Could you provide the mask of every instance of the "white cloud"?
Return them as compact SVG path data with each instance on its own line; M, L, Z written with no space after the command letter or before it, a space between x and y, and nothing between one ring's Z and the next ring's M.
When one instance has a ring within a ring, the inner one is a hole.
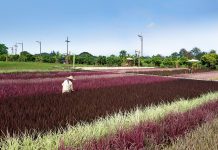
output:
M157 25L153 22L151 22L145 26L147 27L145 28L153 28Z

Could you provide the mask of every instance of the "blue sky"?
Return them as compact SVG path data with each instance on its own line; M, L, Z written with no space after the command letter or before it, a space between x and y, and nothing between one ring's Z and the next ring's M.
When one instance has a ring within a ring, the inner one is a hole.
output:
M140 49L140 41L136 34L142 33L144 37L144 55L153 55L157 54L168 55L175 51L179 51L182 48L189 50L196 46L205 51L212 49L218 50L218 0L128 0L1 0L0 15L1 20L0 27L0 43L4 43L9 47L13 46L16 42L24 42L24 49L32 53L38 53L39 49L39 45L34 41L38 40L42 41L42 52L49 52L53 50L63 53L66 52L66 44L64 41L68 35L71 42L69 46L71 52L77 54L84 51L87 51L95 55L103 55L118 54L120 50L125 49L128 53L133 54L135 49ZM17 50L21 52L21 45Z

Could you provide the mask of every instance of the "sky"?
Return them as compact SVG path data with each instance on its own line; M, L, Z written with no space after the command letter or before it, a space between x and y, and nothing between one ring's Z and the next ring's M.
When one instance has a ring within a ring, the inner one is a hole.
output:
M140 40L137 34L142 34L144 38L144 56L150 56L160 54L165 56L170 54L183 48L190 50L195 47L199 47L202 51L208 51L212 49L218 50L218 0L1 0L0 7L0 43L6 44L6 46L11 47L20 42L24 42L24 50L34 54L39 52L39 45L36 41L42 41L42 52L58 51L62 53L66 53L66 45L65 41L68 35L70 41L69 46L70 52L78 54L84 51L86 51L94 55L104 55L108 56L112 54L118 55L121 50L125 50L130 54L134 54L135 50L140 50ZM21 52L21 45L19 45L18 52Z

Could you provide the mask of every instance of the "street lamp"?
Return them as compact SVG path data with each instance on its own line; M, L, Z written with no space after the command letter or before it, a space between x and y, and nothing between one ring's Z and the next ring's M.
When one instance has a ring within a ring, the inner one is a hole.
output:
M22 53L23 51L23 42L21 43L17 43L20 44L22 47Z
M35 42L39 43L40 47L40 56L41 54L41 41L37 41Z
M141 58L143 55L143 38L142 34L137 36L140 38L141 42Z

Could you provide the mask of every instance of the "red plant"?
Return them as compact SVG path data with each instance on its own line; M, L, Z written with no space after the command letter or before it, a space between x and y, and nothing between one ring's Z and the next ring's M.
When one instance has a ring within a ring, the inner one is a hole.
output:
M111 72L104 72L88 71L85 71L81 72L30 72L32 73L28 72L8 73L0 73L0 80L9 79L25 79L42 78L51 78L64 77L72 75L74 76L89 75L96 75L111 74Z
M206 92L218 90L218 82L211 82L187 80L176 80L164 82L156 82L144 84L142 83L129 85L125 82L117 79L115 80L120 81L125 85L106 87L98 87L100 88L78 90L77 92L69 94L48 94L50 93L42 94L36 93L33 95L27 95L27 91L23 91L26 95L24 96L8 97L4 100L0 102L0 129L1 131L0 136L4 135L4 133L17 134L27 131L31 133L34 130L44 132L49 130L56 131L57 128L61 127L65 128L67 123L74 125L80 122L92 122L97 118L116 113L120 111L128 111L136 107L144 107L152 104L155 105L165 102L171 102L181 97L188 98L192 98L200 95ZM98 84L102 84L106 83L110 85L110 80ZM32 90L37 92L38 88ZM45 85L45 87L49 89L49 86ZM136 80L139 82L141 78Z
M120 131L115 135L110 137L104 138L98 141L93 141L87 142L82 149L86 150L95 149L97 150L102 149L139 149L145 149L153 145L164 145L169 144L178 137L183 136L188 132L192 130L206 122L210 121L215 118L218 114L218 101L216 102L212 102L189 111L184 113L175 114L171 114L161 121L157 123L153 122L146 122L139 125L130 130L124 130Z
M27 83L29 82L19 83L12 83L14 82L8 83L4 83L0 84L0 101L9 97L24 96L28 96L42 94L54 94L61 93L62 88L61 84L63 81L50 79L50 82L49 80L43 81L37 80L37 82L33 82ZM78 80L74 81L74 86L75 90L92 89L105 87L118 86L126 85L139 84L144 84L158 82L164 82L173 80L177 80L175 79L158 77L154 77L148 76L147 77L143 76L123 76L125 77L105 78L98 78L82 80Z

